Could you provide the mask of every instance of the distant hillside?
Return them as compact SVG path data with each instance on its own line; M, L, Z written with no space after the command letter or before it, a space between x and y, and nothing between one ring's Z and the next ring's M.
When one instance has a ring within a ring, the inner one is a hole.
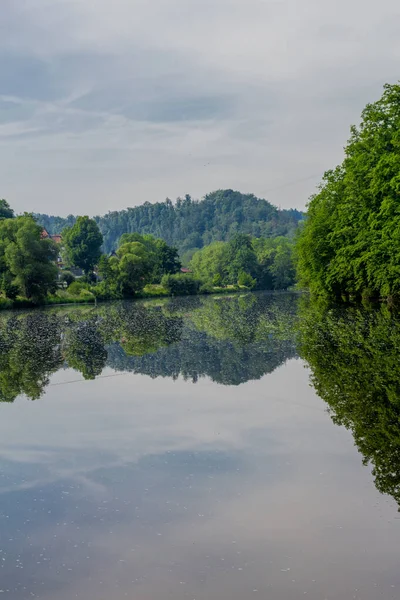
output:
M164 202L152 203L147 202L142 205L120 211L114 211L102 216L95 217L104 237L104 251L108 253L115 249L122 234L131 232L148 233L164 239L167 243L176 246L182 255L218 240L229 240L236 232L247 233L255 237L274 237L279 235L292 236L303 215L299 210L279 210L267 201L250 194L244 194L231 190L220 190L207 195L201 200L194 200L187 194L183 199L179 197L175 203L168 199ZM61 232L63 228L74 223L75 217L71 215L66 218L37 214L36 219L51 234Z

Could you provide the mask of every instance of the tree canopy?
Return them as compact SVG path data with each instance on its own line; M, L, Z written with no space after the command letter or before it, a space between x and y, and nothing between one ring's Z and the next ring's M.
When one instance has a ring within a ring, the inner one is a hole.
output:
M57 247L51 239L42 239L42 229L29 214L24 216L0 220L0 290L7 298L14 298L18 295L37 301L43 298L50 292L54 291L56 286L57 270L55 263L58 254Z
M194 274L207 283L213 285L243 285L250 288L256 287L260 289L287 289L295 284L295 273L293 257L293 242L286 237L268 238L252 238L244 234L237 234L228 242L215 242L196 252L190 263L190 267Z
M14 216L14 212L13 210L5 199L0 199L0 219L6 219L13 218Z
M326 172L318 194L311 198L306 221L299 238L297 247L299 280L314 293L336 298L385 297L400 295L400 85L386 85L382 98L364 109L360 126L351 128L351 136L345 149L345 160L336 169Z
M83 269L86 274L92 273L94 268L97 264L101 256L101 248L103 241L103 237L96 222L87 216L77 217L75 224L68 228L64 229L62 234L65 251L68 259L71 265Z
M177 248L181 256L193 254L194 250L199 249L215 241L228 241L237 233L244 233L254 237L293 236L299 222L303 217L302 212L295 210L279 210L267 201L250 194L244 194L229 189L212 192L199 201L187 195L183 198L178 198L175 203L168 199L164 202L150 203L149 202L120 211L113 211L103 216L94 217L104 237L103 250L108 254L117 249L121 236L126 233L150 234L165 241L168 245ZM65 219L39 214L35 217L49 233L58 233L66 226L70 227L76 218L71 215Z

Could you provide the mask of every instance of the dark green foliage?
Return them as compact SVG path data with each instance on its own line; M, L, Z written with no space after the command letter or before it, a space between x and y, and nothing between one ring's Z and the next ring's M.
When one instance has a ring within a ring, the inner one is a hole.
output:
M294 260L294 246L293 241L281 236L280 237L265 239L266 238L253 239L253 246L256 253L258 264L258 287L261 289L274 289L276 290L287 289L293 286L296 281L296 276Z
M187 194L184 199L179 198L174 205L168 198L165 202L148 203L121 211L113 211L101 217L95 217L104 238L103 251L108 254L117 248L121 236L126 233L150 234L165 241L169 245L177 247L181 256L219 240L229 240L237 233L243 233L256 237L271 237L279 235L293 235L302 216L301 212L294 210L279 210L268 202L251 194L244 194L231 190L220 190L209 194L201 201L194 200ZM36 215L37 220L51 233L58 233L66 226L70 226L74 217L68 216L64 223L62 219L45 215Z
M189 274L179 273L181 274L175 274L165 275L162 279L161 283L170 295L174 296L189 295L193 295L198 294L201 286L201 281L194 277L193 275Z
M0 219L7 219L14 218L14 212L11 208L7 201L4 199L0 199Z
M42 227L38 226L29 214L12 219L4 219L0 221L0 291L9 298L15 298L18 294L34 301L41 301L49 293L54 292L56 288L57 268L54 263L58 253L56 245L50 240L41 238Z
M191 260L190 267L194 274L210 285L224 286L229 285L235 285L246 276L249 287L261 289L286 289L295 284L295 271L293 257L293 242L286 237L252 239L243 234L237 234L228 242L215 242L197 252Z
M169 246L164 240L155 238L150 234L142 235L138 233L131 233L122 235L119 242L119 247L129 242L136 242L140 243L146 248L149 259L152 263L152 271L150 279L151 283L159 283L163 275L176 273L180 271L181 265L179 258L177 249Z
M356 445L363 456L365 464L372 463L376 486L380 492L392 495L400 506L400 319L385 308L368 311L355 308L341 309L329 309L304 301L299 320L300 332L299 354L309 363L312 373L312 382L319 396L327 402L334 422L347 428L352 432Z
M302 284L309 287L314 293L338 299L359 299L364 295L387 298L400 295L400 85L386 85L382 98L374 104L368 104L362 114L362 122L358 128L352 126L350 139L345 149L345 158L341 166L325 174L319 193L310 200L308 211L308 216L298 241L298 273Z
M62 235L66 254L70 265L81 268L87 276L92 273L100 258L101 254L101 247L103 242L103 238L95 221L86 216L78 217L74 225L70 228L64 229Z
M69 286L75 281L75 276L69 271L63 271L61 275L61 281L65 283L68 287Z
M132 297L142 290L148 282L149 284L153 276L156 258L153 252L145 245L136 241L132 241L121 244L115 255L109 258L105 256L102 257L99 264L99 273L103 280L97 293L98 297L119 298Z

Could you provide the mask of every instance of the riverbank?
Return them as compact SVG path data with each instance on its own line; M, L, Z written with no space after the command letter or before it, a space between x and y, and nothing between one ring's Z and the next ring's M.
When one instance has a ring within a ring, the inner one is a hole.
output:
M116 298L102 299L97 299L95 294L86 289L79 295L69 294L67 290L63 291L60 290L54 295L49 296L40 302L36 302L23 297L19 297L13 300L6 298L0 296L0 310L12 310L19 309L36 308L48 306L77 305L83 305L111 302L116 300ZM172 297L162 285L158 284L153 284L145 287L143 291L139 292L136 296L130 299L136 300L164 297ZM214 287L200 290L197 295L203 295L218 294L220 295L252 291L244 286L232 285L225 287Z

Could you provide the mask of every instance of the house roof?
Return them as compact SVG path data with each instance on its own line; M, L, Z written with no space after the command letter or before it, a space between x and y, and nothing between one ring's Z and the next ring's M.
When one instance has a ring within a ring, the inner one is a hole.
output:
M58 244L62 243L62 236L59 234L54 234L56 235L51 235L49 236L54 242Z

